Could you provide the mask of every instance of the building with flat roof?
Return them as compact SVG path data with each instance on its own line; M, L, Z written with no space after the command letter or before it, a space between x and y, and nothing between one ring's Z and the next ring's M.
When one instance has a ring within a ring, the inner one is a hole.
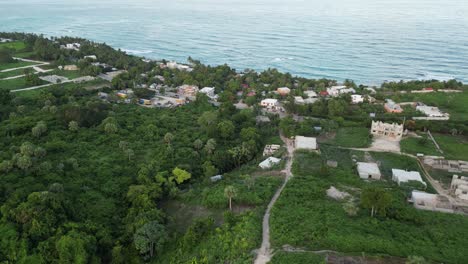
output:
M259 167L263 169L269 169L278 164L281 162L281 159L273 157L270 157L268 158L259 164Z
M361 179L368 179L379 180L381 177L381 173L380 171L377 163L359 162L357 162L357 170L359 175Z
M410 204L411 202L415 208L423 210L436 211L450 213L454 212L453 208L448 198L444 196L435 194L426 193L421 191L413 190L411 194L411 198L409 200Z
M295 147L296 149L313 150L318 150L318 146L317 141L315 137L308 137L300 136L296 136L295 139Z
M415 171L408 171L397 169L392 169L392 180L396 182L399 186L402 183L407 183L411 181L416 181L421 183L425 186L427 186L427 185L423 180L419 172Z
M281 96L285 96L290 94L291 90L290 88L286 87L279 87L281 88L277 88L278 95L279 93Z

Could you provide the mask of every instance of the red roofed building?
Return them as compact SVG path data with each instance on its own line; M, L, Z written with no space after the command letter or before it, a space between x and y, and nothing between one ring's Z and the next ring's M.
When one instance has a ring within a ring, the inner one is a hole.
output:
M327 96L330 94L326 91L320 91L320 93L318 93L322 96Z

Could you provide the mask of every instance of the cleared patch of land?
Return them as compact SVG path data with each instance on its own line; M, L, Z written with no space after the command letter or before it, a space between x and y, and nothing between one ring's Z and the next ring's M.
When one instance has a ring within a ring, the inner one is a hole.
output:
M435 139L444 153L443 154L437 151L436 147L430 139L420 138L408 138L402 141L401 144L402 151L406 153L413 154L421 153L427 155L443 156L447 159L464 160L468 160L468 140L466 137L458 135L452 136L454 135L433 134Z
M330 142L331 144L343 147L364 148L369 146L371 142L371 138L369 136L369 129L364 127L344 127L338 129L335 138Z

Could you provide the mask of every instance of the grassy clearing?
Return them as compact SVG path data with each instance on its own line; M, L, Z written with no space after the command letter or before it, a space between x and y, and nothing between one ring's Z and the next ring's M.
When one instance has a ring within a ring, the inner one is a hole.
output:
M10 71L4 72L0 72L0 79L11 77L22 75L24 74L24 69L19 69L17 70Z
M405 139L401 141L401 147L402 151L408 153L413 154L422 153L426 155L444 156L448 159L463 160L468 160L468 139L465 137L457 135L457 136L448 135L440 134L435 134L433 135L440 147L444 153L443 154L437 151L436 147L430 139L425 140L418 138L411 138Z
M14 42L0 43L0 49L3 48L13 49L17 51L20 51L25 49L26 48L26 44L22 41L12 41Z
M416 210L406 202L407 193L393 183L384 181L367 182L359 179L355 172L341 165L336 169L331 169L328 175L322 175L319 165L324 157L311 153L298 153L293 166L294 176L288 184L272 211L271 228L273 245L278 248L286 244L310 250L321 250L326 249L333 250L347 254L386 255L404 257L412 255L422 256L432 261L448 263L461 263L468 258L468 252L464 249L468 242L468 219L464 216ZM359 201L359 190L371 186L382 186L392 195L392 203L386 217L371 218L368 211L361 208L355 217L348 215L343 208L343 203L326 197L326 190L331 186L336 186L353 194ZM387 174L389 166L412 169L417 169L417 164L403 157L382 153L371 153L374 158L382 161L381 169ZM303 163L316 164L304 166Z
M0 80L0 89L15 90L30 87L30 85L26 83L26 79L23 77L21 78L19 78L7 80ZM46 82L41 83L44 84L46 84Z
M468 91L465 91L461 93L439 93L417 94L411 94L399 95L399 98L395 98L397 102L410 101L417 101L422 102L428 105L435 106L439 107L442 110L447 112L451 114L451 119L460 121L463 120L468 120L468 107L465 106L468 101Z
M371 142L371 138L369 136L369 129L362 127L344 127L338 129L335 138L330 142L331 144L343 147L347 147L364 148L370 146Z
M58 70L54 70L54 71L46 73L46 75L56 75L65 77L69 79L74 79L82 76L79 71L72 71Z
M403 152L415 155L419 153L421 153L425 155L437 155L435 156L441 155L441 153L437 151L436 147L430 139L416 138L410 137L412 138L408 138L404 139L400 142L401 150Z
M313 253L303 252L277 252L272 259L270 263L273 264L289 264L300 263L315 264L319 264L326 263L324 257Z
M10 63L6 63L0 64L0 71L4 70L11 69L15 68L28 66L36 64L37 63L32 62L28 62L22 61L17 60L17 61Z
M441 148L444 152L444 156L448 159L453 159L468 160L468 138L461 136L444 135L440 134L434 134L435 139Z

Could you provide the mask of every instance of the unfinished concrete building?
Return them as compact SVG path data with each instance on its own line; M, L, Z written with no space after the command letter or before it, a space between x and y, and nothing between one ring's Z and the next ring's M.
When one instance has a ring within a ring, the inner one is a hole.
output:
M453 195L457 198L468 201L468 177L463 176L453 175L451 186L450 190L452 194Z
M426 156L423 158L423 162L427 165L435 169L443 170L454 173L459 173L468 172L468 163L467 161L455 160L447 160L443 157L439 156Z
M453 208L448 198L444 196L435 194L425 193L427 192L418 191L414 190L411 194L411 198L407 201L411 202L415 208L423 210L436 211L450 213L454 212Z
M395 123L389 124L391 123L385 123L381 121L372 121L371 132L372 135L377 136L385 137L391 139L401 140L402 136L403 136L404 128L403 124L400 125Z

